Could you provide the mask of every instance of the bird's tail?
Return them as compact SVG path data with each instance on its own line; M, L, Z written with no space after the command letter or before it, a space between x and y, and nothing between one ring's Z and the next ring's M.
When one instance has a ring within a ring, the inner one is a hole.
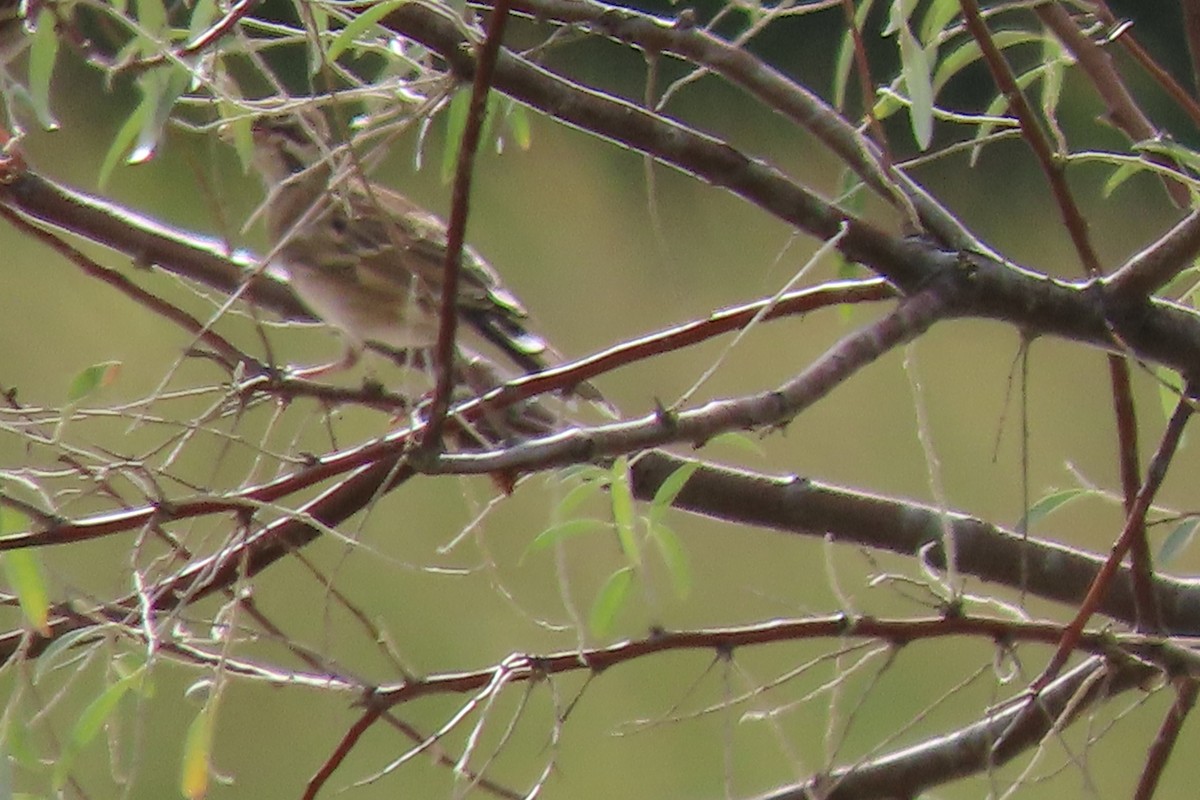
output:
M501 350L515 365L528 374L542 371L551 366L551 360L562 360L558 353L542 338L528 330L517 319L480 310L460 309L461 318L487 341ZM615 408L607 402L597 388L589 382L584 381L569 389L568 393L592 403L614 419L617 415Z

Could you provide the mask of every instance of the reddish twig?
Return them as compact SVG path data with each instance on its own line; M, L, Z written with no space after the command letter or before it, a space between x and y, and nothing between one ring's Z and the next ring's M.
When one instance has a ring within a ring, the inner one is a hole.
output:
M1075 645L1076 640L1110 588L1117 569L1137 538L1138 532L1144 528L1145 518L1164 479L1169 465L1177 449L1187 422L1193 412L1192 399L1184 395L1179 401L1163 435L1158 449L1149 465L1145 479L1126 518L1124 528L1111 550L1109 557L1094 580L1057 649L1044 671L1030 686L1034 696L1060 673Z
M1063 6L1055 4L1035 7L1036 14L1073 55L1108 109L1107 119L1134 143L1161 138L1162 132L1156 129L1127 88L1122 77L1115 68L1108 53L1080 31L1077 25ZM1184 183L1162 176L1163 184L1173 203L1179 208L1189 208L1191 191ZM1177 171L1181 169L1178 163L1168 156L1152 153L1147 156L1148 160ZM1131 46L1137 46L1127 32L1122 37Z
M1177 743L1184 722L1194 707L1200 687L1195 679L1181 676L1175 681L1176 696L1175 701L1170 708L1147 755L1146 762L1133 795L1133 800L1149 800L1153 797L1166 764Z
M498 0L489 18L486 35L477 56L468 112L460 144L452 195L452 207L448 222L446 248L441 289L441 303L438 335L435 350L437 377L429 419L422 438L422 445L431 452L439 447L443 425L450 406L453 383L459 276L464 245L474 161L482 131L491 81L509 13L508 8L509 0Z

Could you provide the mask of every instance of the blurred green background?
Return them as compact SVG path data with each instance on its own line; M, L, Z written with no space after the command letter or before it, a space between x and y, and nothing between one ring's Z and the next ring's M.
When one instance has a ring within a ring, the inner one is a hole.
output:
M480 767L518 711L521 719L487 774L522 789L553 759L546 797L699 797L742 796L958 727L1016 688L996 685L1013 665L993 666L994 648L976 641L910 645L889 664L881 651L853 672L870 647L823 660L775 689L761 689L807 661L853 643L816 642L740 651L726 664L709 652L674 654L506 691L487 712L473 768ZM571 357L777 292L818 246L738 199L660 166L651 197L639 156L536 117L532 149L483 154L476 174L469 237L531 310L541 331ZM571 604L583 612L621 558L609 536L573 538L558 553L525 551L567 489L556 475L535 475L484 515L494 490L484 479L415 480L342 529L361 546L324 538L304 552L387 636L410 671L425 674L486 668L512 652L543 653L602 643L572 625ZM906 354L894 351L761 444L761 456L727 445L700 453L715 460L930 501L930 476L917 438L914 391L927 410L946 496L953 508L1010 526L1022 516L1018 335L999 323L942 323ZM664 571L652 561L640 600L622 616L614 640L645 635L652 624L678 630L841 611L832 582L860 613L935 614L931 598L887 582L869 588L866 578L882 573L916 574L912 561L672 513L694 575L691 595L676 598ZM0 228L4 275L0 297L0 383L29 407L62 405L72 376L93 363L120 360L124 372L96 404L132 403L156 389L190 339L23 236ZM213 788L212 797L295 797L358 715L352 697L302 688L274 688L234 678L219 707L214 767L234 782ZM1088 483L1112 492L1118 479L1104 356L1058 341L1032 345L1028 391L1031 493ZM1020 264L1072 279L1080 274L1044 183L1016 141L993 146L972 170L961 155L918 170L917 177L994 247ZM262 229L238 230L262 197L259 185L216 138L173 132L152 163L117 169L104 196L185 229L229 236L239 245L264 246ZM1169 698L1162 693L1147 700L1131 694L1047 748L1037 774L1053 777L1022 787L1019 797L1127 795ZM179 759L187 726L200 708L182 692L208 672L160 658L153 670L154 696L126 699L112 741L135 798L178 796ZM127 90L107 91L92 71L63 63L55 79L59 132L31 131L22 144L36 170L94 192L99 164L133 97ZM833 196L839 168L809 137L708 77L684 91L669 111ZM288 559L252 583L255 600L287 633L370 682L401 677L308 570ZM746 337L696 395L696 402L768 389L800 371L837 339L882 312L877 308L825 312L763 325ZM1071 173L1106 267L1113 268L1168 227L1175 218L1154 181L1136 177L1107 199L1097 191L1107 173L1084 168ZM7 724L29 714L39 751L52 752L102 684L103 662L45 675L34 694L26 687L29 666L8 666L0 692L22 692ZM155 551L132 534L42 553L57 597L106 598L132 590L131 568ZM628 368L596 382L627 416L645 414L689 388L729 344L724 339ZM321 408L302 400L283 410L255 408L237 425L239 435L277 450L321 452L331 446ZM172 470L180 479L221 490L275 467L256 464L252 450L207 439L190 446ZM440 121L416 171L414 138L399 141L379 178L442 214L450 194L438 177ZM1090 499L1062 511L1034 532L1103 553L1120 528L1119 503ZM608 45L559 54L554 65L636 97L643 91L640 62ZM422 756L350 797L445 797L455 793L455 774ZM134 456L162 439L166 428L97 418L71 426L66 434ZM380 769L412 744L377 725L336 774L323 797ZM1077 144L1120 146L1115 134L1093 122L1101 110L1086 88L1069 81L1063 122ZM336 338L322 329L275 329L269 337L281 361L316 364L337 354ZM199 314L213 306L175 280L89 246L88 252ZM89 746L74 774L88 797L120 796L103 737ZM401 706L396 713L427 734L442 725L467 698L443 696ZM826 88L830 50L768 42L799 75ZM1150 452L1163 421L1154 381L1135 369L1144 455ZM1162 503L1190 509L1196 453L1187 447L1172 468ZM352 412L330 422L341 446L385 432L386 415ZM11 427L0 434L0 469L57 466L35 460ZM215 366L188 360L169 382L173 390L220 381ZM148 412L183 419L215 401L209 396L158 401ZM187 610L177 625L202 638L220 607L212 600ZM201 549L214 546L229 526L210 521L176 532ZM288 660L278 643L236 641L230 655ZM229 318L217 328L258 354L254 328L245 318ZM993 784L980 778L937 790L938 798L982 797ZM1169 770L1161 797L1192 796L1187 767ZM1022 681L1039 670L1045 651L1021 649ZM443 744L456 756L479 713L449 734ZM412 385L377 358L367 366L386 382ZM1187 575L1200 564L1193 550L1171 567ZM804 282L833 277L834 264L823 262ZM1063 618L1066 610L1031 602L1031 612ZM729 697L744 697L730 709L698 713ZM446 553L465 525L483 513L478 526ZM974 681L931 709L944 692L974 675ZM847 671L837 690L809 694ZM1003 787L1019 773L1010 766L995 781ZM896 220L874 208L874 219L891 228ZM22 774L18 788L45 787ZM778 709L768 721L744 715ZM895 140L912 149L901 123ZM1179 754L1198 744L1186 733ZM1087 764L1056 769L1073 756Z

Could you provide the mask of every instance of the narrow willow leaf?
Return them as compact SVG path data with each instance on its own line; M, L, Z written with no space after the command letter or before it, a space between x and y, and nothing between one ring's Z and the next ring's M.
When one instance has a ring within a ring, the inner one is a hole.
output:
M615 460L610 471L610 497L613 520L623 553L631 564L641 564L640 549L637 542L635 509L630 476L628 457L622 456Z
M835 108L844 109L845 96L854 62L854 43L852 31L846 30L843 35L836 58L833 82L833 101ZM873 0L864 0L858 7L854 16L855 26L861 31L873 5ZM865 97L860 99L864 107L870 105L874 99L870 97Z
M931 45L943 34L951 21L958 16L960 9L959 0L932 0L923 17L920 27L920 38L923 44Z
M617 615L626 603L633 583L634 572L632 567L624 567L611 575L599 592L589 615L589 627L596 636L608 636L614 628Z
M993 122L985 122L978 126L974 137L976 144L972 149L969 161L969 165L973 167L977 161L983 142L996 126ZM1006 111L1009 104L1008 98L1004 94L1000 94L989 103L983 115L987 117L997 117ZM1016 77L1017 87L1023 91L1039 77L1043 68L1039 65Z
M1150 369L1157 379L1158 396L1164 420L1170 418L1174 413L1183 391L1183 381L1179 373L1166 367L1160 366L1155 366Z
M191 723L186 736L181 766L180 788L182 795L190 800L198 800L207 794L210 772L212 742L215 725L215 707L210 704L205 706Z
M558 519L565 519L571 517L580 506L589 499L597 495L602 490L602 484L597 480L586 480L571 488L554 509L554 517Z
M1200 153L1176 142L1162 139L1158 140L1148 140L1136 143L1133 149L1140 152L1160 154L1169 156L1181 165L1192 171L1200 171Z
M765 451L759 442L743 433L736 431L728 431L712 437L705 442L706 447L719 445L724 446L729 446L735 449L760 458L765 457Z
M650 526L649 535L656 545L668 570L676 596L681 599L686 599L690 593L692 584L692 578L685 549L673 530L664 524L658 523Z
M50 636L49 617L50 603L43 572L37 552L29 549L19 549L6 552L1 559L6 580L16 597L23 614L32 627L45 636Z
M899 30L899 39L901 59L901 69L910 102L909 113L915 140L920 150L927 150L932 140L933 130L933 101L934 97L929 59L920 43L905 23Z
M661 516L674 502L689 480L700 466L699 462L687 462L676 469L665 479L656 491L650 506L650 516L652 521Z
M58 761L55 765L51 783L56 792L64 786L78 756L83 750L96 736L119 706L120 701L143 673L139 671L110 685L82 711L71 731Z
M54 14L48 9L43 9L38 16L37 27L33 35L30 47L28 67L28 97L39 122L48 129L56 129L58 125L50 108L50 97L51 81L58 54L59 39Z
M8 744L4 739L4 737L0 737L0 800L12 800L16 797L13 781L12 766L13 758L9 752Z
M95 643L88 646L97 646L101 642L98 634L109 626L87 626L67 633L54 639L38 659L34 675L34 684L38 683L47 675L56 669L74 660L78 660L86 657L87 653L81 649L81 643L88 639L96 639ZM71 656L60 661L60 656Z
M215 0L196 0L188 25L188 42L192 41L205 32L216 18L217 12L217 5Z
M147 118L151 117L155 109L144 97L143 100L127 118L112 140L101 165L98 181L99 186L103 189L116 166L132 147Z
M49 596L38 552L32 549L14 549L3 554L0 558L7 584L16 596L23 614L32 627L48 637L51 632L49 626ZM0 536L28 529L28 519L24 514L5 508L0 508Z
M253 165L253 119L240 114L231 104L218 102L226 136L231 140L244 172L249 172Z
M33 772L43 771L46 765L38 756L31 741L27 725L21 722L22 717L19 712L15 717L10 716L3 737L4 747L7 751L7 756L23 769ZM0 758L5 758L4 754L0 753Z
M446 128L441 168L441 178L444 183L449 183L454 177L469 109L470 99L470 87L459 88L450 100L446 113Z
M977 42L971 39L949 50L939 61L933 77L933 85L935 93L939 92L951 78L981 58L982 53ZM993 33L993 42L1002 50L1016 45L1037 42L1045 38L1029 31L1019 30L1004 30Z
M187 88L191 77L187 70L177 65L173 65L168 69L157 69L140 77L138 83L143 93L143 101L148 107L138 134L137 140L127 160L128 164L139 164L149 160L156 151L177 100Z
M139 27L151 35L158 35L163 33L167 26L167 12L163 0L137 0L136 4Z
M118 361L110 361L91 365L77 374L70 384L67 395L67 403L72 404L77 403L99 390L113 384L119 376L122 363Z
M854 40L852 31L847 30L843 32L835 60L832 89L832 102L835 109L845 110L846 94L854 59Z
M1106 180L1102 188L1102 197L1108 198L1129 178L1145 170L1147 167L1139 162L1127 162L1118 166Z
M1050 493L1033 504L1025 515L1022 526L1026 530L1036 524L1067 504L1081 497L1094 494L1093 490L1085 489L1068 489Z
M528 151L532 145L532 134L530 118L530 110L525 106L510 100L506 117L507 127L518 147L523 151Z
M530 543L526 549L526 553L544 549L556 543L572 537L596 531L611 530L611 524L602 520L587 518L579 518L566 521L552 526L539 533Z
M1191 518L1182 522L1173 529L1164 540L1155 561L1155 566L1161 568L1168 567L1180 553L1190 545L1200 525L1200 518Z
M355 43L358 38L375 25L384 17L409 0L388 0L370 6L364 11L356 15L337 35L326 51L326 59L330 62L336 61L339 56Z

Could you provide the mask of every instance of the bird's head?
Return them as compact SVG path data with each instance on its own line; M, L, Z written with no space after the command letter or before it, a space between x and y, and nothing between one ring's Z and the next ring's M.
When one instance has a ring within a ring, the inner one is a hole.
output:
M306 107L296 111L264 116L255 120L252 126L255 166L269 185L278 185L328 160L330 135L328 123L320 109Z

